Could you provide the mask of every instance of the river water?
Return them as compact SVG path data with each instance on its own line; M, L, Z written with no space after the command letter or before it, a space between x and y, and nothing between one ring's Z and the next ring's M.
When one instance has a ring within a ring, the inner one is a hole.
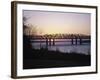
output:
M48 50L59 51L65 53L72 53L73 52L83 54L90 55L90 50L91 52L90 47L90 42L87 42L89 41L85 39L81 40L83 41L81 45L80 44L79 40L77 40L77 44L76 46L75 41L74 39L73 43L72 45L71 39L55 39L55 45L53 45L53 40L51 40L51 45L48 45ZM41 40L39 39L34 39L36 40L31 40L32 47L35 49L46 48L47 47L46 44L46 40L42 39Z

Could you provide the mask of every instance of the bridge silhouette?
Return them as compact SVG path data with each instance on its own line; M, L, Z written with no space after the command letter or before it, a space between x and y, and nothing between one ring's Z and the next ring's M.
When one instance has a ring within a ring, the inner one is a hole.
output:
M46 46L50 46L53 45L54 46L56 41L54 40L57 39L71 39L71 44L74 45L74 44L79 45L80 43L80 46L83 42L83 39L88 39L88 42L90 42L90 37L91 39L90 35L76 34L46 34L44 35L38 35L30 36L30 38L34 40L35 39L44 39L46 44ZM78 44L78 42L79 42L79 43Z

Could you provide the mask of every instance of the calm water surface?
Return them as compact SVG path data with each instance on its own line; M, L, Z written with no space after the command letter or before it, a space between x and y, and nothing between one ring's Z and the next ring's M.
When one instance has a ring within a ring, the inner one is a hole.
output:
M78 39L77 44L76 46L75 43L75 39L73 43L75 44L73 45L72 46L71 39L56 39L55 41L55 45L53 45L53 40L51 40L51 45L52 46L48 45L48 50L58 51L66 53L76 52L77 53L86 54L86 55L90 54L90 42L84 42L88 40L84 39L81 41L84 41L80 46L79 41ZM39 40L35 39L37 40L31 40L32 46L33 48L38 49L42 48L46 48L46 40L42 39L42 40L37 39Z

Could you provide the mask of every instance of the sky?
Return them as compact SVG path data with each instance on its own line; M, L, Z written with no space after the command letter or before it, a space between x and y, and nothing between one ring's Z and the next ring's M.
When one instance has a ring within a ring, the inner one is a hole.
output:
M34 26L38 32L38 34L83 34L90 35L91 29L90 30L91 22L91 14L89 13L76 13L66 12L62 12L46 11L41 11L27 10L23 10L23 18L24 16L27 20L26 19L25 24L33 25L30 27L33 28L34 31Z

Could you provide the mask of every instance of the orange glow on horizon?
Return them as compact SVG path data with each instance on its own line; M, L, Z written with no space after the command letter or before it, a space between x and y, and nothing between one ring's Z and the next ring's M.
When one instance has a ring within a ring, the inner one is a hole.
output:
M35 10L31 11L30 10L28 11L26 10L23 12L24 14L23 18L25 15L26 19L27 17L31 17L27 20L26 24L31 24L32 26L30 27L29 34L34 34L34 33L39 35L50 34L83 34L90 35L91 33L91 15L88 13L75 13L67 12L69 13L65 12L67 13L60 12L56 12L44 11L33 11Z

